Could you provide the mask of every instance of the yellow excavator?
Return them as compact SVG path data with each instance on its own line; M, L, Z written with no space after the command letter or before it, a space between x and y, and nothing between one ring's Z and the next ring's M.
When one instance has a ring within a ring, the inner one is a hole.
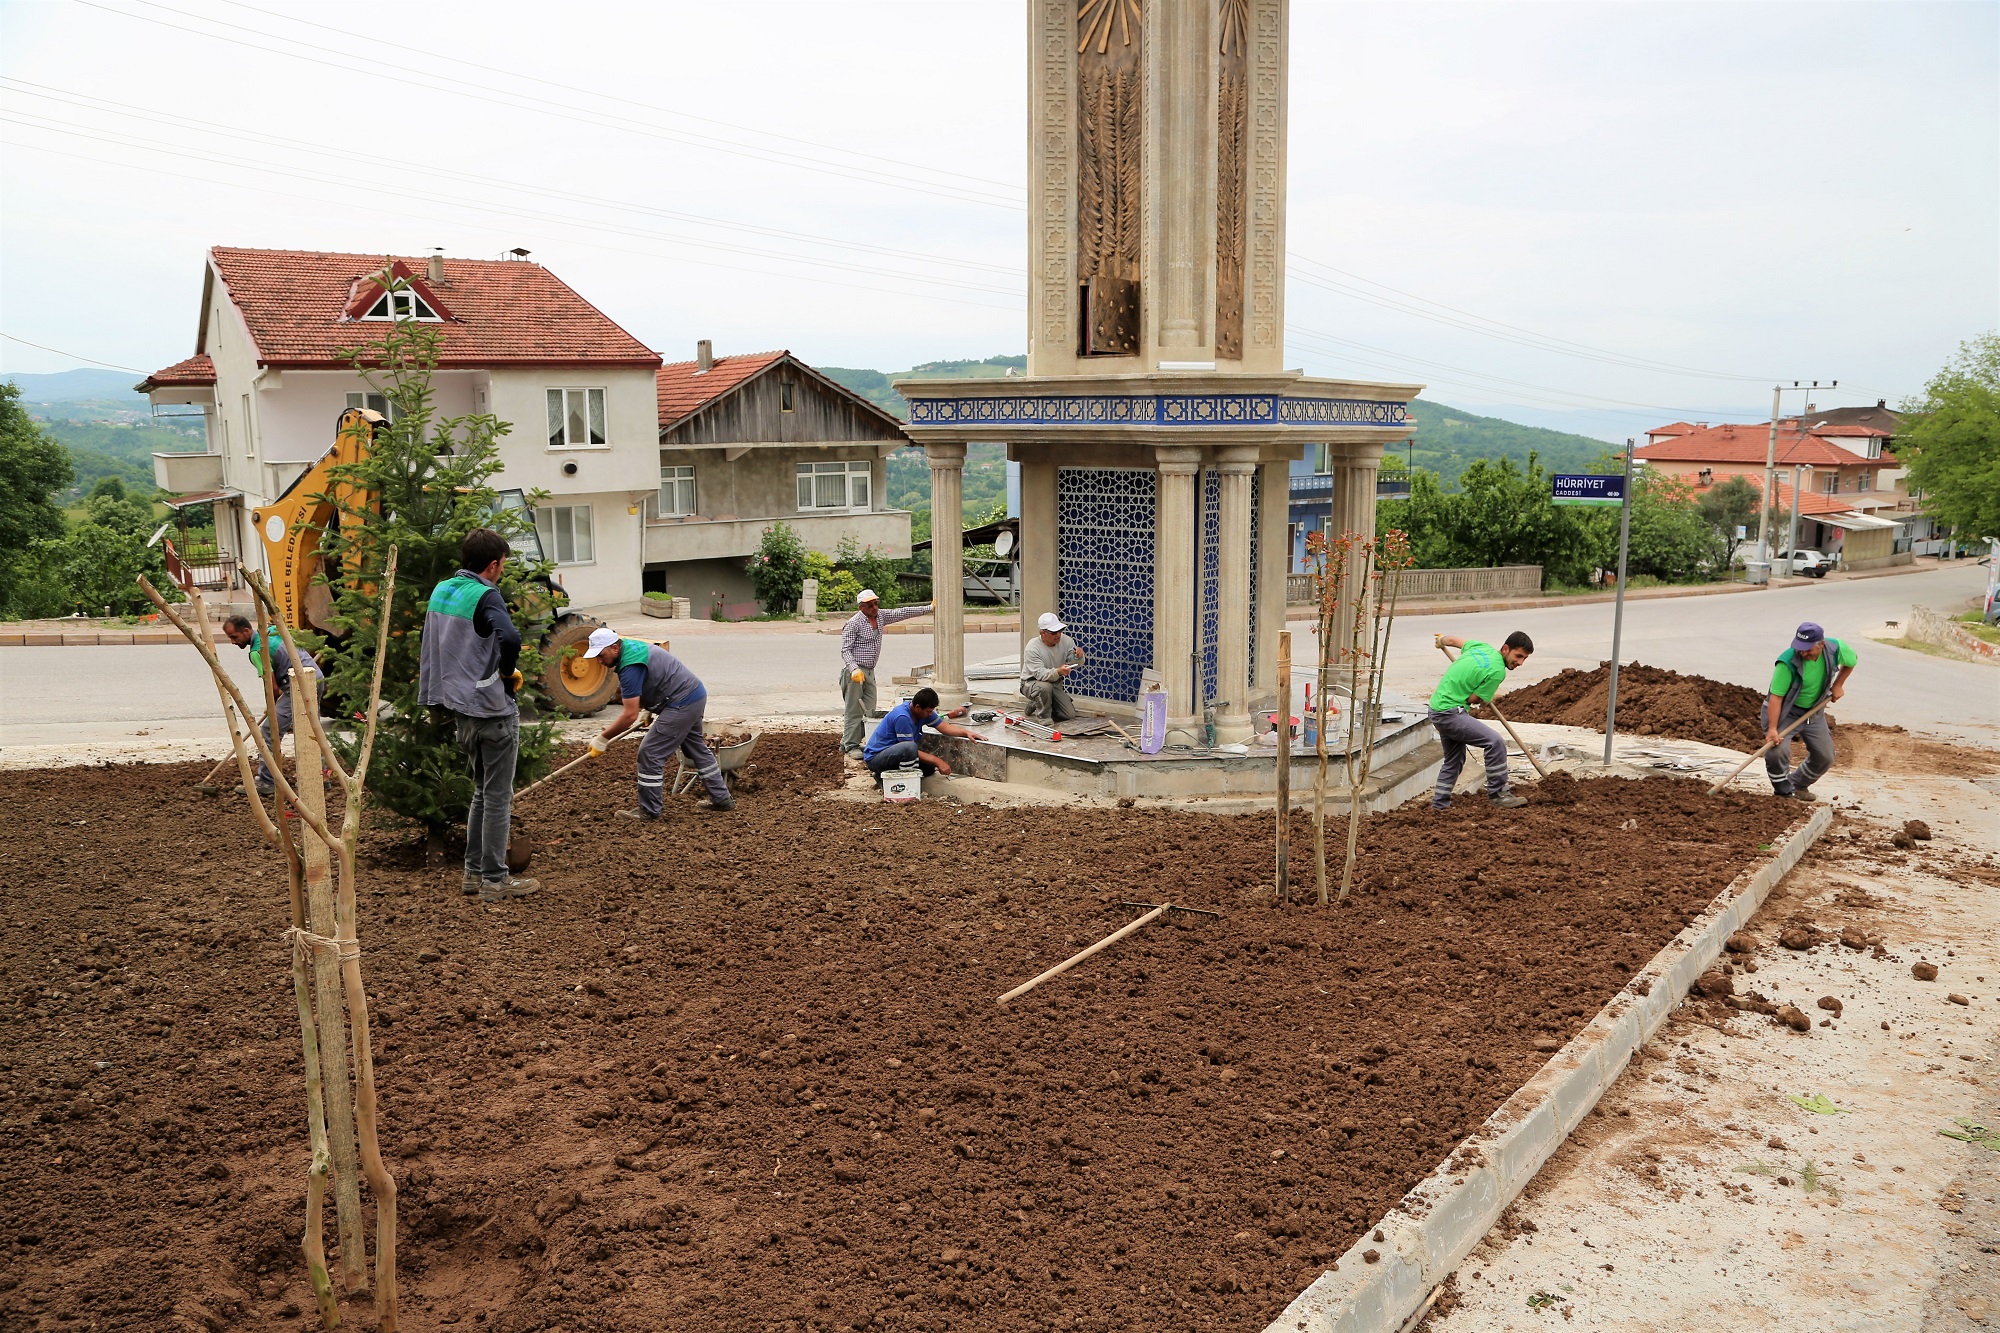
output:
M366 408L347 408L338 419L333 446L293 481L275 501L251 513L265 550L273 596L289 623L331 635L332 591L321 580L320 531L338 524L341 508L375 507L380 502L332 474L338 466L363 461L371 451L376 431L387 419ZM544 662L541 685L554 706L573 716L590 715L605 706L617 691L617 677L600 662L581 653L590 631L602 622L567 610L568 595L554 579L539 579L540 592L548 597L556 618L539 646ZM531 525L526 538L517 540L517 550L538 560L542 557L539 538ZM503 508L526 508L520 491L501 492Z

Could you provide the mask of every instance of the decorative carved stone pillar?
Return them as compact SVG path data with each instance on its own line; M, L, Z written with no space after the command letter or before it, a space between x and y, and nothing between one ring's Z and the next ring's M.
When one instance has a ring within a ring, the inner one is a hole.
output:
M1163 349L1191 350L1210 345L1216 209L1215 142L1215 90L1213 84L1213 0L1154 0L1159 18L1159 39L1153 49L1154 67L1159 72L1161 137L1156 155L1158 218L1163 279L1158 344Z
M1021 462L1021 601L1020 634L1023 647L1037 635L1036 621L1043 612L1059 612L1058 599L1057 508L1057 465L1045 459Z
M931 470L932 492L932 582L934 606L934 656L935 684L942 706L949 708L968 702L964 658L962 532L962 485L966 446L962 443L932 443L925 446Z
M1334 482L1328 533L1330 540L1350 532L1363 539L1374 536L1378 458L1337 460L1332 464ZM1335 628L1334 661L1347 662L1354 647L1352 630L1354 618L1351 608L1354 597L1370 597L1372 586L1358 550L1351 558L1342 593L1343 610ZM1364 608L1361 617L1365 635L1369 612Z
M1221 705L1216 716L1218 740L1226 743L1245 741L1253 734L1248 701L1251 622L1250 564L1251 490L1255 478L1257 448L1238 446L1219 451L1220 497L1219 564L1220 633L1218 645L1217 692Z
M1168 695L1169 726L1191 727L1195 720L1194 618L1196 578L1195 559L1197 478L1201 456L1199 448L1155 447L1158 479L1155 524L1156 575L1154 589L1154 668L1159 672Z

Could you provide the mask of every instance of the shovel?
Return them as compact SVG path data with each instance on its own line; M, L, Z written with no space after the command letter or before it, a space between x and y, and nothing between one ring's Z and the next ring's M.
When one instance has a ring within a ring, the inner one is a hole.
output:
M1548 772L1500 711L1495 700L1488 699L1486 704L1493 709L1496 717L1502 724L1510 737L1529 760L1539 775L1546 780ZM1456 660L1450 648L1442 644L1438 644L1440 651L1444 653L1449 661Z

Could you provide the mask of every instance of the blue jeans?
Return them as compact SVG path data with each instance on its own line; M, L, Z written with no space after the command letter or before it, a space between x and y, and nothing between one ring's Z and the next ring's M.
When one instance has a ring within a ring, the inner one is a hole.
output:
M1449 804L1464 764L1468 746L1484 750L1487 778L1486 791L1489 798L1500 796L1508 786L1507 742L1501 735L1470 716L1464 709L1447 712L1430 710L1429 718L1443 747L1444 759L1438 777L1432 803L1434 807Z
M457 743L471 763L473 794L466 821L467 831L464 873L487 884L504 884L509 878L506 857L510 831L511 804L518 753L518 715L482 718L457 715Z
M936 762L921 754L915 741L903 741L889 745L873 757L865 760L870 771L878 776L889 769L898 768L908 763L918 762L926 776L935 770Z

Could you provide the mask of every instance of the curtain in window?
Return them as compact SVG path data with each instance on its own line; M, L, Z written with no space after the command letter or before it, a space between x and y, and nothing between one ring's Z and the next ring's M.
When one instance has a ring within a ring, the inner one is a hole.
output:
M589 389L587 393L589 417L589 443L596 445L603 445L607 441L605 391L601 389Z
M547 393L547 431L549 448L560 447L565 443L564 432L564 392L558 389L549 389Z
M536 511L536 526L545 551L559 564L588 563L594 559L593 539L590 506L547 506Z

